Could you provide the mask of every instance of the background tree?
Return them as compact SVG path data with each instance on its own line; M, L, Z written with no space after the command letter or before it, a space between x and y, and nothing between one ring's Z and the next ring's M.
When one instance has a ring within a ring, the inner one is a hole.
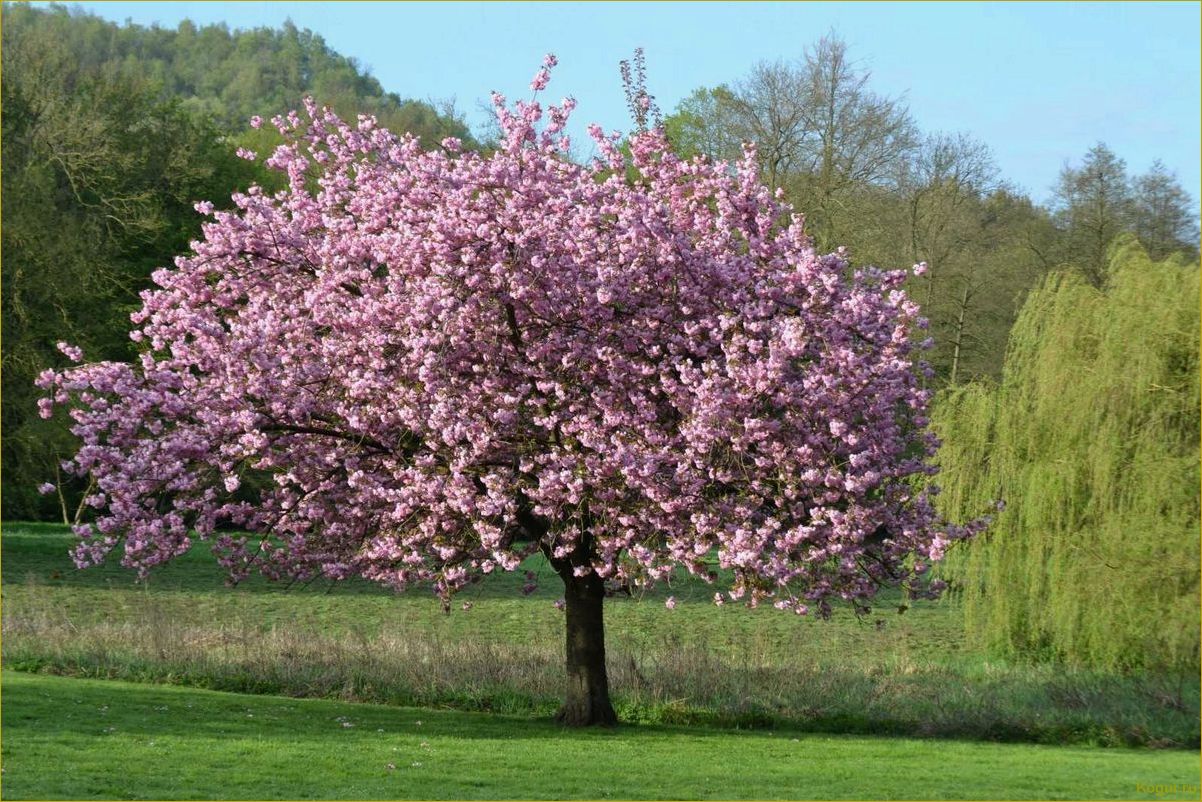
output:
M736 83L734 91L715 94L720 108L727 105L733 112L733 128L743 141L756 143L763 179L774 189L782 185L806 157L805 150L812 145L814 114L808 107L815 99L808 73L797 65L780 60L773 62L761 62L755 65L748 76Z
M1199 232L1198 217L1193 208L1193 202L1174 174L1157 159L1147 173L1137 177L1133 183L1133 222L1134 231L1153 259L1162 259L1175 252L1183 253L1188 258L1197 258L1199 246Z
M900 100L879 95L867 89L871 73L850 60L845 42L828 34L805 53L803 73L808 92L805 110L807 127L810 132L802 168L795 177L791 199L805 211L820 249L832 247L850 229L846 199L859 188L878 186L889 181L895 166L915 145L915 128L907 108Z
M1112 248L1105 286L1098 290L1076 270L1054 272L1030 295L1014 328L1001 385L972 384L950 393L936 405L935 426L944 442L938 457L945 474L940 505L950 515L1000 496L1009 502L988 535L959 552L945 569L962 586L968 629L978 644L1005 655L1057 660L1103 668L1197 670L1199 655L1199 273L1197 265L1152 261L1128 234Z
M1053 208L1064 237L1062 247L1068 259L1079 266L1094 286L1101 286L1106 273L1108 248L1118 233L1131 228L1133 212L1131 189L1124 161L1100 142L1087 152L1080 168L1064 165L1054 191Z
M954 135L938 134L927 136L908 158L901 162L902 172L896 183L906 204L908 236L909 260L914 263L925 261L934 269L927 273L928 296L934 285L935 271L966 245L973 236L971 232L974 207L998 185L998 171L988 147L964 133Z
M935 345L930 358L940 380L953 385L967 377L998 376L1008 333L1023 294L1042 275L1042 267L1022 245L1024 231L1035 217L1032 205L1000 184L997 167L987 146L964 133L929 135L902 165L902 175L896 180L897 194L904 203L907 259L928 264L925 274L911 282L929 320Z
M565 585L568 691L560 719L571 724L612 723L601 618L607 585L652 584L679 568L714 582L711 554L734 578L727 599L826 616L838 598L865 612L879 587L900 585L916 597L939 592L924 581L929 562L976 529L941 524L914 478L927 475L934 442L925 432L925 402L908 337L918 310L900 290L905 273L850 269L842 259L816 256L801 226L759 181L754 150L736 168L676 158L659 128L629 139L633 181L618 142L591 128L602 158L588 167L563 160L561 132L575 102L549 108L494 97L505 140L490 157L462 152L452 140L432 154L365 121L352 128L310 103L307 122L278 122L288 144L266 162L289 178L286 192L237 195L235 212L218 213L191 255L156 273L132 336L144 345L136 363L104 362L43 374L43 413L70 402L81 442L71 472L94 481L95 522L79 526L78 564L94 564L121 545L124 564L143 571L190 550L192 533L209 539L232 576L367 578L398 588L426 581L444 598L490 571L513 569L541 551ZM556 59L549 55L530 86L544 89ZM322 190L314 195L309 169L322 164ZM221 532L224 523L251 534Z
M931 360L941 384L954 386L966 379L1000 378L1008 335L1027 292L1046 272L1031 255L1025 241L1025 233L1040 222L1040 216L1033 214L1030 202L1000 187L987 197L974 200L967 212L965 237L944 267L924 311L929 316L934 343Z
M4 516L24 518L58 516L62 509L57 500L40 500L33 488L67 453L69 437L61 423L40 421L35 414L34 376L57 356L53 343L66 335L103 359L129 359L133 354L127 335L129 313L151 270L185 247L198 230L192 200L249 182L253 171L218 142L215 130L184 112L178 102L160 100L155 85L82 69L74 52L48 30L34 29L14 38L5 18L3 51L3 174L2 233L3 263L3 490Z
M797 61L759 62L746 77L729 86L698 90L666 121L670 137L689 152L699 151L716 158L734 158L742 141L756 142L763 180L772 188L785 187L791 201L807 214L807 227L820 249L833 249L835 241L848 245L843 235L853 236L854 198L865 189L888 183L895 174L895 165L914 145L914 126L905 105L898 99L878 95L868 89L870 73L851 62L844 42L831 34L819 40Z
M685 158L701 155L733 161L741 156L743 142L748 141L749 131L741 126L736 108L734 94L729 87L723 85L712 89L701 87L679 103L674 113L665 119L665 131L676 153Z

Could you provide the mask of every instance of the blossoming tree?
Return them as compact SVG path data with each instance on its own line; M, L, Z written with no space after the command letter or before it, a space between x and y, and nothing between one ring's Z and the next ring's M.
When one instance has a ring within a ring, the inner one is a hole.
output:
M934 472L911 330L923 324L902 289L905 273L850 268L842 256L816 254L798 219L759 182L752 149L738 165L676 158L659 129L639 131L624 156L617 136L589 128L600 157L585 166L565 158L571 98L550 107L493 97L504 140L491 156L463 152L453 138L431 153L361 117L354 126L315 106L272 121L287 140L265 162L286 176L287 188L273 195L253 186L229 212L213 212L191 254L155 274L130 336L144 347L138 362L85 364L42 374L43 415L66 403L82 444L67 469L90 480L91 521L77 525L79 566L98 563L120 546L123 564L142 572L188 551L195 536L208 541L234 580L258 570L270 578L363 577L397 589L428 582L443 599L489 572L515 570L528 557L542 553L565 585L568 687L560 719L569 724L613 723L604 660L602 609L608 586L654 583L679 569L713 582L714 561L734 578L715 598L826 616L839 598L865 608L879 587L900 585L919 595L939 591L920 576L950 542L974 530L941 523L915 479ZM531 88L543 90L555 61L549 55Z

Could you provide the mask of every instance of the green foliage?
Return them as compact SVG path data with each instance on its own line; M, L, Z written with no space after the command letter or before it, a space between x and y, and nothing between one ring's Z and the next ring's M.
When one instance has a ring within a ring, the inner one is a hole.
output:
M451 134L472 141L462 121L450 111L387 94L351 60L332 52L317 35L293 27L231 32L224 26L197 27L186 21L176 31L113 24L77 10L6 3L3 9L3 196L2 200L3 426L2 514L9 518L61 518L59 498L38 496L36 485L55 478L57 462L72 449L63 418L45 422L36 416L34 378L40 370L64 364L54 342L65 339L84 348L88 360L131 358L128 317L154 269L171 263L199 234L200 220L191 205L202 198L226 207L231 193L258 181L270 189L278 177L234 156L239 145L267 154L280 140L276 130L247 128L248 117L286 112L310 92L352 119L358 112L376 113L389 128L417 133L433 144Z
M675 112L664 119L665 131L676 153L685 158L703 155L718 159L736 160L741 157L743 126L739 122L737 100L733 92L726 85L713 88L699 88L679 103Z
M945 442L940 454L943 511L953 516L977 513L999 496L1007 503L989 533L948 562L949 575L962 583L967 626L973 638L997 653L1059 660L1115 669L1197 667L1199 654L1199 270L1178 260L1152 262L1134 240L1121 238L1111 250L1104 287L1099 290L1077 272L1054 273L1029 297L1012 332L1001 385L970 385L947 393L936 402L935 425Z
M254 171L220 142L215 128L187 113L178 101L163 100L154 84L82 68L74 52L49 29L13 27L6 12L3 33L3 199L2 203L3 293L3 514L41 517L57 513L58 499L37 497L35 484L54 478L57 460L67 452L64 425L36 418L34 378L41 369L63 363L53 344L63 338L84 347L90 358L128 359L128 315L153 268L166 264L198 233L199 218L190 205L199 198L228 196L232 189L249 184Z

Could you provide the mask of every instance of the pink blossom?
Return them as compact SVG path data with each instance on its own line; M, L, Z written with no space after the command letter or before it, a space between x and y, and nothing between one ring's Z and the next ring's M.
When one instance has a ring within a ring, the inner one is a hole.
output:
M536 74L532 80L529 88L534 91L540 91L546 88L550 80L550 71L546 68L541 68Z
M818 254L798 215L760 181L754 147L733 165L679 159L659 128L633 134L624 149L599 126L589 126L602 158L586 166L564 158L565 127L575 101L550 109L493 95L503 139L489 155L423 149L415 137L394 135L364 116L351 125L314 103L274 121L284 141L265 161L285 188L277 194L252 186L221 213L206 201L195 208L211 217L194 249L154 275L130 335L146 345L134 362L84 364L41 374L40 415L69 405L79 448L63 469L103 487L79 532L78 565L98 564L116 549L125 565L143 572L188 552L194 536L208 541L233 579L257 570L272 579L358 576L398 589L425 582L447 601L476 578L546 552L562 576L651 585L682 569L709 578L708 553L733 577L724 598L828 612L833 599L869 599L882 586L918 587L928 561L982 527L941 521L925 491L936 441L925 429L929 396L912 334L923 325L904 289L908 273L850 266L842 254ZM531 85L543 90L555 65L549 57Z
M61 341L56 344L57 349L73 362L83 362L83 351L78 347Z

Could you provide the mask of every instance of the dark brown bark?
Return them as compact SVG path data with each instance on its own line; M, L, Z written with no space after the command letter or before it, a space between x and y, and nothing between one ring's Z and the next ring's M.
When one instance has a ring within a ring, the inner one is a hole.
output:
M529 540L541 541L542 551L564 583L564 596L566 608L566 669L567 679L565 701L556 715L556 720L568 726L614 726L618 722L609 695L604 643L603 606L606 592L604 581L590 570L586 576L575 576L575 568L588 566L593 541L587 527L590 520L587 503L581 513L582 533L580 541L572 553L556 557L546 539L549 528L547 520L533 514L528 498L522 495L518 497L517 512L518 523Z
M594 573L579 578L573 575L572 566L566 562L554 566L564 582L566 610L566 657L567 685L565 702L556 715L556 721L569 726L613 726L618 722L610 700L605 659L603 612L605 589L603 580Z

